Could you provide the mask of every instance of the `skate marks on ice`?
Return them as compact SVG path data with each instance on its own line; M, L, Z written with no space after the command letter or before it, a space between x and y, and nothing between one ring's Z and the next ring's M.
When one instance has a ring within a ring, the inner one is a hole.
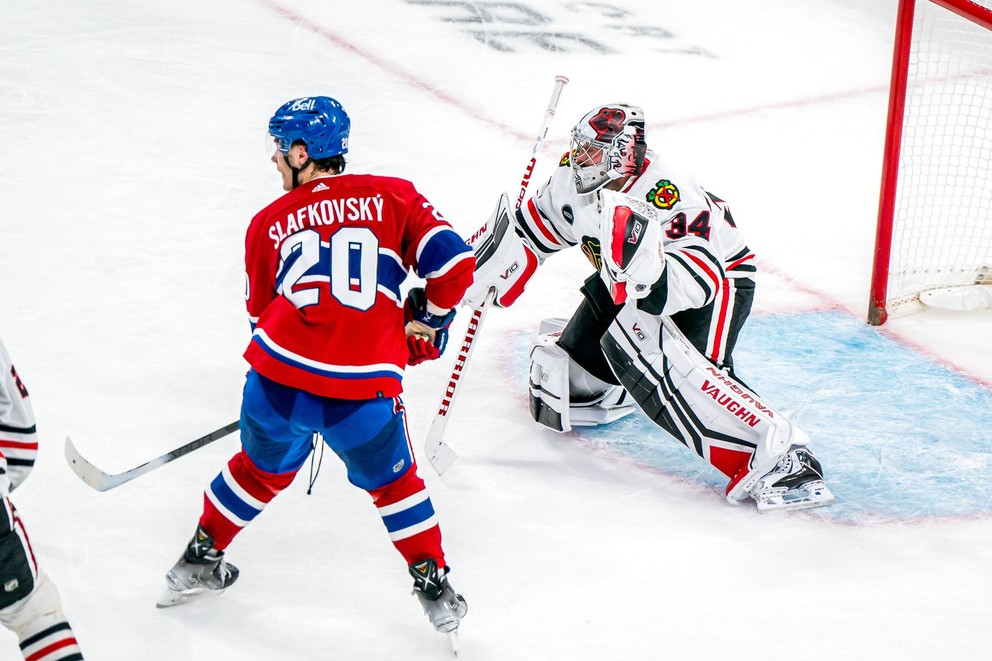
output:
M835 505L795 515L853 524L905 521L935 518L992 516L992 390L896 341L849 314L833 310L752 316L746 325L734 355L740 378L798 423L809 434L825 472L825 479L838 500ZM604 462L615 452L651 470L722 495L727 479L639 413L603 427L578 429L564 436L603 450ZM520 331L504 346L515 354L504 363L513 369L512 382L519 383L529 368L527 356L531 335Z

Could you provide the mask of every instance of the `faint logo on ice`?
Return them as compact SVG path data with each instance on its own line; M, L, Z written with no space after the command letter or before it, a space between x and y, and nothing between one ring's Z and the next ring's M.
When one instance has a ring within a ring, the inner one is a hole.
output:
M558 0L554 3L536 0L515 2L492 1L482 2L455 0L404 0L409 4L437 8L439 20L462 26L466 34L497 51L511 53L537 48L555 52L604 54L649 51L709 57L716 57L699 46L681 43L675 34L664 28L650 25L651 18L638 16L619 3Z

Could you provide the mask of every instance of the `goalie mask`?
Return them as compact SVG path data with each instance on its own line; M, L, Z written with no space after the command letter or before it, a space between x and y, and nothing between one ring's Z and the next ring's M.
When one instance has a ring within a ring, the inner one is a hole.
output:
M598 107L587 113L573 129L571 138L570 163L577 192L581 194L591 193L610 181L629 176L635 176L643 172L646 147L644 113L640 107L619 103Z

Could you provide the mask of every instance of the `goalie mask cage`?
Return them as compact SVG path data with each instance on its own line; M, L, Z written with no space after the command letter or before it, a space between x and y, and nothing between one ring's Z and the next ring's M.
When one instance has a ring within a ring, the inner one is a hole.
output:
M992 62L992 0L900 0L898 9L868 322L878 326L891 315L907 313L923 308L919 295L940 300L941 292L992 284ZM966 303L952 304L948 306L965 310Z

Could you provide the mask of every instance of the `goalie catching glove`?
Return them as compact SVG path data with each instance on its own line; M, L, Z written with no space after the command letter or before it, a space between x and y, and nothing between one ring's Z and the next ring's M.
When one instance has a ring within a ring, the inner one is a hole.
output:
M426 361L438 359L446 347L448 336L448 329L455 315L455 309L444 310L432 305L427 299L423 288L418 287L410 290L407 296L404 307L404 315L406 326L407 341L409 352L408 365L414 366Z
M512 213L507 194L503 193L494 212L487 223L467 242L472 248L476 258L476 267L473 284L466 292L463 303L479 309L491 289L496 291L494 302L497 307L509 307L523 292L527 283L539 265L538 256L516 232L510 214Z
M648 296L652 289L665 275L665 259L662 226L655 210L640 200L617 192L600 190L601 222L600 231L603 279L610 288L611 296L617 305L631 299L640 299Z

